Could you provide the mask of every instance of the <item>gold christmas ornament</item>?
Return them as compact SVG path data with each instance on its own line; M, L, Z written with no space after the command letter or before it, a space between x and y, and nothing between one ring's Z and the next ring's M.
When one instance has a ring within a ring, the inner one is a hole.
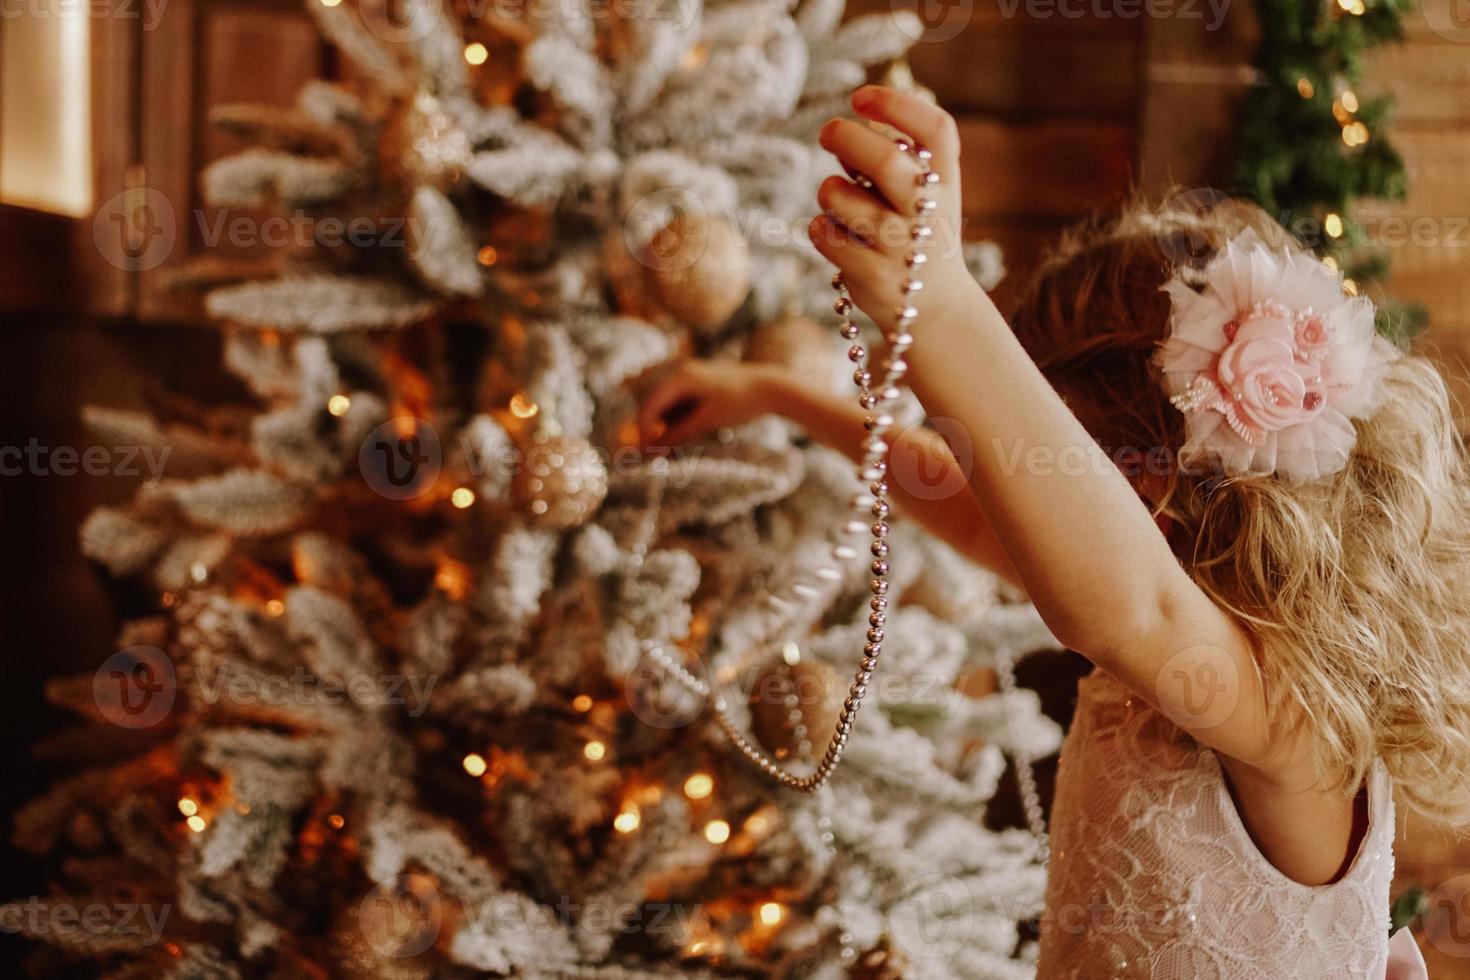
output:
M747 343L744 357L747 361L784 366L808 379L821 379L830 377L836 348L827 329L808 317L792 314L759 325L752 333Z
M739 309L750 289L751 265L748 247L735 229L722 219L686 212L675 217L653 237L641 256L649 289L660 305L681 322L700 330L710 331L720 327Z
M777 760L809 759L837 722L844 694L844 685L841 677L825 664L786 656L776 658L759 673L749 698L753 735Z
M547 529L565 530L585 524L599 509L608 492L608 472L600 455L586 440L565 436L538 435L533 439L515 476L514 485L516 497L534 524Z

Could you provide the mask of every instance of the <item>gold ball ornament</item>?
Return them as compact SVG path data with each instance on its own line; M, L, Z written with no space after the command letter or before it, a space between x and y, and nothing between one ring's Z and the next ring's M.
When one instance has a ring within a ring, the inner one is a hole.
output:
M712 331L724 325L743 303L751 287L751 261L748 247L736 230L725 220L683 211L656 233L641 255L649 290L660 305L682 323L701 331Z
M809 379L819 379L831 376L834 362L834 347L830 331L808 317L792 314L759 325L752 333L747 343L745 357L746 361L783 366Z
M827 741L837 722L845 693L843 682L837 673L825 664L783 656L766 666L758 675L749 699L753 735L777 759L809 759L825 749Z
M541 435L533 439L515 476L514 485L516 496L534 524L545 529L566 530L583 525L596 514L608 492L608 471L600 455L586 440L574 437Z

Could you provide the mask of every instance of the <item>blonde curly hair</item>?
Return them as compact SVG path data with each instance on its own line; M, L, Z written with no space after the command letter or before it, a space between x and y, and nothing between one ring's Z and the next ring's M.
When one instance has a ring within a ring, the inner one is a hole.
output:
M1344 470L1330 478L1295 486L1273 476L1228 478L1184 474L1171 464L1152 470L1143 489L1157 512L1172 521L1171 545L1198 585L1254 637L1273 711L1293 706L1319 733L1319 764L1327 779L1348 788L1361 784L1374 760L1382 758L1407 805L1435 818L1460 822L1470 816L1470 468L1443 377L1427 360L1407 354L1388 369L1383 407L1357 425L1358 441ZM1044 264L1011 318L1022 344L1105 450L1177 450L1184 438L1184 417L1167 401L1150 361L1169 328L1170 300L1160 289L1180 265L1203 267L1228 240L1250 228L1276 248L1300 247L1275 221L1253 205L1228 200L1202 214L1191 208L1133 206L1074 231Z

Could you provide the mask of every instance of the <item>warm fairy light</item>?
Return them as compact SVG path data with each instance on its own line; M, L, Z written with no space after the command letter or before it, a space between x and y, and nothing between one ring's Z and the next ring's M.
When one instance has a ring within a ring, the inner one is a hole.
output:
M186 823L190 830L195 833L202 833L207 827L207 822L200 816L194 815L188 817Z
M799 664L801 660L801 652L799 646L793 641L788 641L783 645L782 652L782 658L785 663L790 666L795 666Z
M1325 266L1334 271L1338 271L1340 267L1336 258L1332 256L1327 256L1322 258L1322 262Z
M707 798L711 795L714 784L713 778L709 774L703 773L697 773L690 776L684 783L684 792L687 797L693 800L701 800Z
M486 773L488 766L484 757L477 753L470 753L463 758L462 763L466 773L473 777L478 778Z
M190 798L186 797L178 800L178 808L185 817L195 816L198 812L198 806L197 802Z
M636 804L627 803L614 820L613 824L615 829L621 833L630 833L638 829L641 822L640 812Z
M770 829L771 821L769 814L763 810L751 815L744 824L744 831L758 837L763 835Z
M1345 293L1350 296L1358 296L1360 291L1357 283L1352 279L1344 279L1342 286Z
M285 609L285 605L283 601L278 599L271 599L266 602L265 607L267 614L273 617L278 617L284 614Z
M337 394L330 397L327 404L327 409L330 414L336 417L341 417L346 415L351 406L351 400L349 396L342 394Z
M729 840L731 830L730 826L726 821L717 819L709 822L704 829L704 835L707 841L713 844L722 844Z
M446 557L440 557L434 580L434 586L452 599L461 599L467 593L471 574L469 568L462 563Z
M474 492L467 487L457 487L451 494L450 500L453 506L459 509L466 509L470 507L474 504L476 498Z
M759 907L758 914L761 923L767 926L774 926L779 924L784 914L784 907L778 902L766 902Z
M1361 122L1353 122L1344 126L1342 130L1342 136L1344 143L1351 147L1363 145L1369 141L1370 136L1367 126Z
M1337 213L1330 213L1325 217L1324 227L1328 235L1334 238L1338 238L1342 236L1344 229L1343 219Z
M523 393L517 393L510 399L509 408L514 416L521 419L531 419L539 413L539 406Z
M321 0L322 5L325 7L332 8L338 6L341 2L341 0Z
M477 259L480 265L488 267L494 265L498 259L498 251L492 246L487 245L479 249L477 255Z
M604 743L598 740L590 740L584 747L584 755L588 760L596 762L602 760L606 754L606 747Z
M327 821L333 829L340 830L345 826L345 818L339 814L330 814Z
M1297 90L1300 96L1304 99L1312 99L1315 94L1315 87L1309 78L1301 77L1298 81L1297 86Z
M481 43L477 42L473 42L465 46L463 54L465 61L472 66L483 65L488 58L488 49Z
M588 694L580 694L575 697L571 703L574 710L580 713L585 713L591 710L593 706L593 700Z
M1358 98L1353 91L1349 90L1342 93L1340 101L1345 110L1351 113L1355 113L1359 110L1360 106Z
M190 576L193 581L197 583L202 583L207 579L209 570L207 566L203 563L195 562L190 566Z

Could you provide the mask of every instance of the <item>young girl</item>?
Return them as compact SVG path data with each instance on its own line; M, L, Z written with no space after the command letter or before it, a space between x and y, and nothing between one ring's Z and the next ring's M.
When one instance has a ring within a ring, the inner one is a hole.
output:
M1053 850L1039 967L1041 977L1330 978L1423 975L1411 937L1402 932L1391 953L1388 926L1395 791L1417 811L1457 819L1470 807L1470 476L1440 375L1375 336L1372 304L1345 295L1340 277L1302 251L1258 209L1232 204L1206 214L1136 211L1077 233L1046 265L1009 328L960 260L959 142L951 117L909 94L867 86L852 98L858 114L909 134L930 151L938 187L922 185L916 161L867 124L833 119L820 138L856 179L828 178L810 231L818 249L841 270L854 301L893 337L919 191L934 199L933 240L907 357L910 385L945 437L917 428L891 440L890 481L898 505L941 537L1024 588L1058 639L1093 661L1063 753L1052 821ZM814 438L860 457L865 413L769 367L693 362L660 385L644 404L646 440L664 446L774 410L802 424Z

